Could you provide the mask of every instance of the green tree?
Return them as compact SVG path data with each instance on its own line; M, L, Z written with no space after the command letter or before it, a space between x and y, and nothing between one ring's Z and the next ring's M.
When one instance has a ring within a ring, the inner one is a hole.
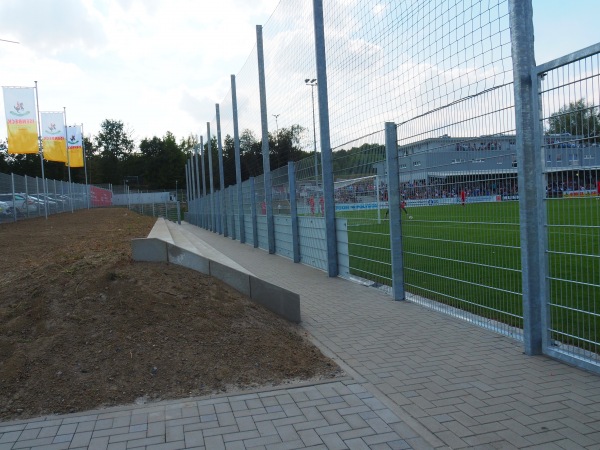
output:
M154 137L151 139L144 139L140 144L140 153L139 157L143 162L143 176L147 187L151 189L167 189L174 188L176 184L182 183L182 188L185 177L184 170L186 155L182 150L181 145L178 145L175 136L168 131L163 138Z
M122 159L131 153L134 148L134 143L131 137L131 133L125 130L123 122L115 120L105 119L101 125L101 129L96 137L96 148L101 154L113 156L118 159Z
M134 143L130 136L132 134L125 130L123 122L115 120L106 119L102 122L100 131L95 139L96 146L95 149L101 158L99 159L98 164L101 174L102 172L102 183L110 183L118 185L123 184L124 177L126 174L122 163L126 158L130 156L134 148Z
M333 172L338 176L348 178L365 176L375 174L374 164L385 159L385 146L380 144L371 144L365 143L358 147L353 147L349 150L342 149L335 152L332 159Z
M595 141L600 135L600 119L598 115L598 108L590 104L587 104L583 98L562 107L556 112L551 115L549 119L547 134L558 134L569 133L574 136L580 136Z
M300 125L296 124L288 128L281 128L276 136L270 135L269 137L271 153L271 169L274 169L285 166L291 161L298 161L308 157L312 154L301 150L301 138L306 129Z
M241 160L242 180L257 176L263 173L262 162L262 145L261 143L250 129L245 129L240 136L240 150Z
M10 171L9 160L9 156L7 152L7 145L6 141L0 141L0 173L9 173Z

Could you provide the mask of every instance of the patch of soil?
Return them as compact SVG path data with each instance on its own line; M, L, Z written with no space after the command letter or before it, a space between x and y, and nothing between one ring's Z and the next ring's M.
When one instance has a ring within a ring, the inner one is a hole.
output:
M156 220L121 208L85 210L0 225L0 421L89 410L108 406L205 395L280 384L300 380L328 379L342 374L340 369L307 340L301 328L287 322L216 279L178 266L160 263L135 263L131 261L130 239L147 236Z

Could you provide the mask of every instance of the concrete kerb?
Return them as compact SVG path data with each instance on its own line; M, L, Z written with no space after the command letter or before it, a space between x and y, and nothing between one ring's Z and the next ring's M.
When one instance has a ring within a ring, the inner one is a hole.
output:
M251 293L250 276L226 265L209 259L209 274L222 281L235 289L245 295L252 298Z
M295 323L301 323L300 298L299 294L290 291L262 280L254 276L249 276L250 286L250 296L253 300L282 317Z
M159 218L147 239L132 239L132 257L134 261L159 262L168 262L188 268L215 277L276 314L292 322L301 323L300 300L300 295L260 279L250 274L245 270L239 270L236 263L232 261L230 266L227 258L219 258L214 249L204 243L195 246L193 240L199 240L199 237L187 235L185 241L179 238L177 246L174 242L170 229L163 218ZM207 256L200 253L203 247L207 249ZM190 248L181 248L182 244L188 246L187 240Z

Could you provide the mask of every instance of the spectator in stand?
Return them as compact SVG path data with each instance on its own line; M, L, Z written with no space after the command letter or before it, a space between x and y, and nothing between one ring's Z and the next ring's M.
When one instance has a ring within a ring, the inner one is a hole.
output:
M312 215L314 215L315 211L315 201L313 196L312 195L309 199L310 213Z

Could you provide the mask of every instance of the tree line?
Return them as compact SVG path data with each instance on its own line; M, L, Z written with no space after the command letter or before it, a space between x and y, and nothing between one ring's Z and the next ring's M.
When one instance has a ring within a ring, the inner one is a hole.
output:
M173 189L177 186L181 188L186 188L185 165L191 154L200 151L197 137L192 135L178 140L170 131L161 137L143 138L136 148L132 135L119 120L108 119L103 121L97 136L84 137L87 177L88 184L101 185L108 184L119 185L128 184L132 189L151 190ZM305 129L298 124L279 129L277 133L269 133L269 154L271 170L284 166L290 161L296 161L309 157L312 153L301 150L301 139ZM263 174L262 143L251 130L244 130L240 136L240 151L242 180ZM0 172L37 177L41 177L41 165L38 154L8 154L6 142L0 142ZM233 136L226 135L222 143L225 187L235 184L235 152ZM68 181L68 168L63 163L44 161L45 178ZM213 136L210 145L213 167L213 186L220 187L217 137ZM71 181L78 183L85 183L85 172L83 168L71 168ZM209 185L208 160L209 143L204 143L205 172L207 186Z
M117 185L128 184L131 188L145 190L169 190L186 187L185 165L191 154L200 149L197 137L192 135L178 140L170 131L161 137L144 138L137 147L122 121L107 119L102 122L100 130L96 136L84 137L88 183L96 185L110 184ZM581 99L562 107L546 120L544 133L548 135L569 134L586 144L600 143L600 115L597 108ZM381 144L365 144L346 150L342 149L333 152L333 173L344 178L374 174L373 163L385 159L385 147ZM313 157L314 152L302 150L302 139L307 130L300 125L293 125L268 134L269 157L271 170L286 166L290 161L298 161ZM242 181L263 174L262 142L253 131L246 129L240 134L240 150ZM7 154L6 142L0 141L0 173L12 173L34 177L41 177L41 164L37 154L22 155ZM235 173L235 154L233 136L226 135L222 143L225 187L236 184ZM69 180L66 166L62 163L44 161L44 171L47 178L65 181ZM217 138L213 135L210 145L213 167L213 183L216 188L220 188ZM85 173L83 168L73 168L71 172L71 181L85 184ZM208 143L204 143L205 174L206 186L210 186L208 166Z

